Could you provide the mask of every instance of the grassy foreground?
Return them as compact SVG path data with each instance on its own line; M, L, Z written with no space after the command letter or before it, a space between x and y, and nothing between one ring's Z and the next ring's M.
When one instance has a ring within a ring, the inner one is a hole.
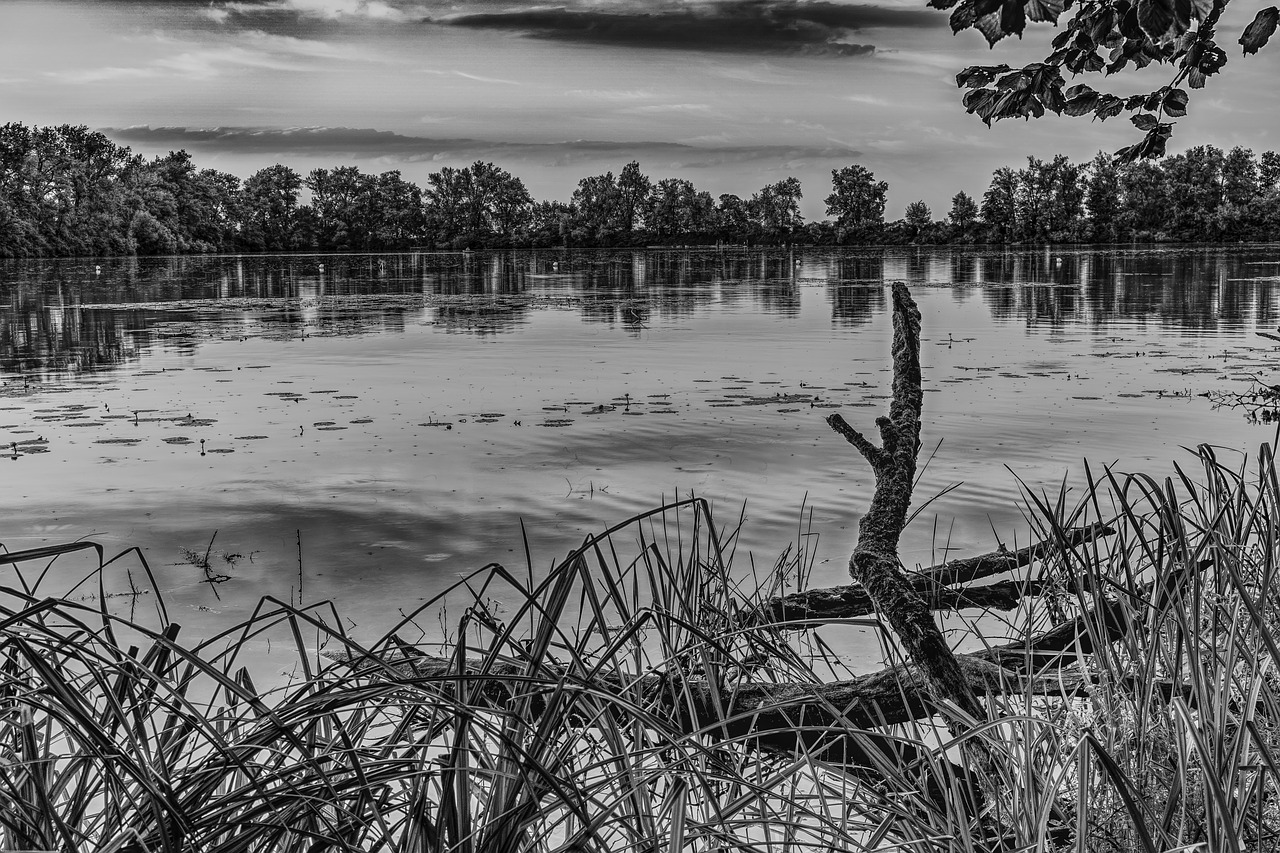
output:
M438 642L405 639L420 614L434 621L441 601L429 602L370 646L355 643L329 605L300 608L267 599L246 623L202 643L187 643L159 600L145 618L121 615L107 591L123 574L156 582L137 551L106 561L100 548L83 542L0 557L0 850L242 852L355 850L400 853L534 851L1124 850L1280 851L1280 473L1267 445L1255 461L1226 464L1207 446L1198 450L1198 470L1164 478L1089 473L1082 497L1026 495L1033 534L1064 545L1024 573L1040 583L1012 618L968 613L968 646L980 635L996 644L1079 619L1081 637L1053 661L1028 661L1033 679L999 669L986 704L990 720L971 729L999 778L983 795L961 763L974 746L951 739L933 717L871 731L838 722L853 709L825 704L822 730L784 750L737 697L760 684L778 684L774 701L802 714L820 700L802 686L851 679L825 642L844 628L801 629L760 619L757 603L803 584L811 564L804 535L764 577L733 563L734 530L719 527L700 498L662 506L593 537L539 578L488 565L460 584L472 604L440 622L449 636ZM299 673L283 685L259 690L243 660L256 637L289 637ZM48 564L95 549L100 595L74 597L46 588ZM1111 522L1115 536L1068 546L1063 532L1095 520ZM866 744L860 762L836 761L824 743ZM888 668L904 693L914 689L910 667ZM895 638L880 631L887 664L900 663Z

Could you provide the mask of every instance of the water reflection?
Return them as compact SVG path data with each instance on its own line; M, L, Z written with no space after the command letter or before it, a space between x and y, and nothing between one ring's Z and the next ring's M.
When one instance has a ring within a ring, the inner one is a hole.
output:
M886 310L887 303L885 289L881 286L839 284L829 286L833 320L837 324L853 326L866 324L876 315Z
M1275 324L1280 263L1270 248L1083 250L1040 248L1013 250L903 248L849 251L673 250L598 252L419 253L386 255L315 255L81 259L5 262L0 270L0 372L92 371L131 361L155 346L193 347L198 336L179 327L186 322L203 330L281 336L378 333L403 329L411 313L456 333L492 335L520 327L539 304L577 306L582 321L643 330L652 324L680 319L711 303L784 316L798 315L804 287L825 287L833 324L858 327L887 309L882 284L892 280L955 289L956 301L966 301L968 288L981 288L981 302L995 319L1050 327L1073 323L1150 322L1185 330L1213 330L1221 324Z

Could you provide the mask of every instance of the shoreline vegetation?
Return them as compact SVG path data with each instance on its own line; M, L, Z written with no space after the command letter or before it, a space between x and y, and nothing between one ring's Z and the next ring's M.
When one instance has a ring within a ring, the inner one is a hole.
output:
M346 252L454 249L591 248L741 245L808 245L827 246L1280 241L1280 153L1198 146L1164 159L1119 163L1101 152L1086 164L1060 156L996 170L981 200L958 191L941 219L923 200L908 203L903 220L883 221L889 186L857 163L833 171L825 221L805 221L800 212L801 182L792 176L745 196L724 193L717 198L681 178L650 178L634 160L614 172L582 178L568 201L532 199L522 180L496 164L478 161L466 168L442 167L420 188L394 171L370 175L353 166L315 169L305 176L279 163L245 178L199 166L185 150L147 160L85 126L30 127L13 122L0 127L0 258L189 254L239 252Z
M1086 488L1023 496L1034 545L906 572L896 549L909 510L921 424L920 315L905 285L894 286L893 396L874 442L834 415L827 423L864 457L877 480L849 567L860 586L807 591L813 561L803 531L767 574L733 563L737 529L715 521L706 500L692 497L644 512L586 540L547 571L488 565L459 581L445 611L446 595L422 605L369 644L352 638L332 603L298 603L267 598L248 620L200 643L182 641L140 551L105 560L100 547L81 542L0 556L0 846L9 849L133 851L483 851L829 850L981 851L1280 851L1280 533L1280 471L1267 444L1253 461L1230 464L1208 445L1197 449L1198 474L1178 468L1167 478L1086 468ZM854 674L833 654L823 635L851 627L872 628L883 652L883 670ZM273 637L287 648L292 674L284 685L257 685L251 671L256 647ZM79 553L97 559L75 589L51 591L54 563ZM941 634L934 611L951 613Z

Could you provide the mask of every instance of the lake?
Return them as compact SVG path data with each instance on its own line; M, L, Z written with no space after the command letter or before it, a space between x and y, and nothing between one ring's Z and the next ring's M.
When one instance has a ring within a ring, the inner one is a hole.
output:
M745 514L735 565L766 569L803 527L815 558L813 585L840 584L873 480L859 456L823 422L833 410L866 431L887 405L890 326L886 281L908 281L923 312L926 466L915 501L945 492L914 521L904 540L904 560L923 564L1028 541L1019 489L1081 491L1084 463L1165 476L1201 441L1252 453L1276 431L1197 395L1215 389L1243 389L1275 364L1274 344L1255 333L1277 331L1280 247L1220 249L1027 249L727 250L210 257L12 262L0 267L0 543L13 550L89 537L115 551L138 545L154 568L174 616L198 636L248 616L260 595L298 599L333 599L355 630L374 636L463 574L493 560L524 571L526 535L538 571L587 535L679 494L709 497L725 525ZM213 589L182 551L205 552L229 579Z

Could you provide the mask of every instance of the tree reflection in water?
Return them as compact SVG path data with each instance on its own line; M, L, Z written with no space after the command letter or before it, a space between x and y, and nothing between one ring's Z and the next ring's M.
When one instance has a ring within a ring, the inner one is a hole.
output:
M797 316L803 287L825 287L834 324L857 327L885 310L884 283L902 279L913 285L956 288L958 300L968 288L978 288L992 318L1053 326L1070 321L1098 325L1121 320L1158 323L1173 328L1209 330L1253 316L1259 324L1274 322L1278 260L1264 249L1072 249L1044 247L1015 250L953 247L828 250L753 250L738 248L681 250L461 252L372 255L286 255L40 260L0 264L0 373L29 375L99 370L130 362L156 346L193 350L202 337L348 335L395 332L416 316L462 334L498 334L523 326L538 307L576 307L582 321L640 330L686 317L707 304L741 305L765 315Z

